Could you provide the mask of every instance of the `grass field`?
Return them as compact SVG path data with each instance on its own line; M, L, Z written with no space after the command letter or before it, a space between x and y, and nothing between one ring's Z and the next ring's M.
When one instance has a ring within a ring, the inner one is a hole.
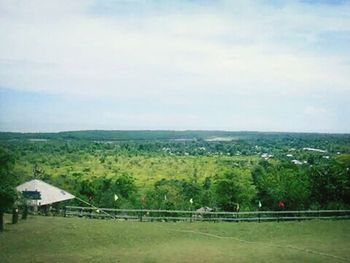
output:
M43 217L31 217L26 221L21 221L16 225L7 224L5 233L0 233L0 262L146 262L350 262L350 221L317 221L249 223L176 222L172 223L166 222L161 223L121 222L73 218Z

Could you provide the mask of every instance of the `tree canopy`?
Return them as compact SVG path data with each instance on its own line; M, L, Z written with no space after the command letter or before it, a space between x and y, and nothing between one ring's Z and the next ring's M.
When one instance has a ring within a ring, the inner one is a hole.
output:
M0 180L1 184L0 185L0 231L4 230L3 229L3 214L7 208L11 208L17 197L17 193L15 187L17 182L17 178L15 176L13 172L14 160L13 156L6 150L0 147Z

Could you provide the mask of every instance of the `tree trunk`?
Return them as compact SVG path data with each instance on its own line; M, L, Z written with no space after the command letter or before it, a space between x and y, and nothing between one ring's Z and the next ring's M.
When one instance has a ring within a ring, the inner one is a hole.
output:
M13 208L12 213L12 224L17 224L18 222L18 208Z
M28 206L25 204L23 208L22 217L23 220L26 220L28 215Z
M4 229L4 213L1 209L0 211L0 231L1 233Z

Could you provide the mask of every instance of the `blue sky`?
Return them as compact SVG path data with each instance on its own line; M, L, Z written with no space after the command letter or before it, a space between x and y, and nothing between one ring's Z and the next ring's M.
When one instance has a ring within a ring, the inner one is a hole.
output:
M128 0L95 1L91 0L62 1L0 1L0 33L2 37L0 44L0 131L51 131L93 129L204 129L315 132L350 132L350 1L344 1L164 1Z

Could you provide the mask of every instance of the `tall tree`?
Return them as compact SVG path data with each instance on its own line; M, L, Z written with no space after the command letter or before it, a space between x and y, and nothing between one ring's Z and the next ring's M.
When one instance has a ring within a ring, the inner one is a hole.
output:
M256 190L249 170L242 170L236 168L232 169L226 169L220 177L216 178L215 183L215 196L217 206L221 209L225 211L234 211L240 206L244 208L249 208L253 199L256 197Z
M1 148L0 149L0 183L1 181L0 188L0 231L3 231L4 227L4 213L8 208L12 207L17 195L15 187L17 182L16 178L14 175L13 171L14 159L12 155L7 151Z

